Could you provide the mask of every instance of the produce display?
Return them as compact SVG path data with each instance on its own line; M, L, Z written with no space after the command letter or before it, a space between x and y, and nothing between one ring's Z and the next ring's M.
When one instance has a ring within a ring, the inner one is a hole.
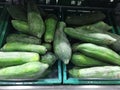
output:
M37 6L34 2L29 1L26 8L23 7L18 5L18 6L13 5L13 6L8 7L7 9L12 18L11 23L13 27L13 32L10 32L6 39L6 43L4 43L0 50L0 79L20 79L24 80L29 79L27 80L32 79L32 80L40 78L45 78L52 71L51 67L52 68L57 60L61 60L63 65L64 63L67 67L67 70L68 76L75 78L120 78L120 55L118 54L120 50L120 36L114 33L111 33L111 29L114 28L103 21L106 17L104 13L100 12L94 12L83 15L76 15L66 16L65 21L60 21L56 14L50 13L45 15L42 9L39 10Z
M71 77L76 78L110 78L108 79L115 78L120 78L119 76L120 74L119 70L120 66L120 55L118 54L120 50L119 47L120 43L119 45L120 36L114 33L110 33L112 32L108 31L112 29L112 27L102 21L98 21L90 24L86 24L81 26L74 26L75 24L72 26L66 27L65 26L64 31L68 37L71 42L72 48L72 52L73 52L70 65L67 66L67 71ZM72 41L76 41L75 43ZM79 20L78 18L77 22ZM71 66L72 64L72 68Z
M53 47L52 42L53 44L54 37L54 33L55 33L58 20L57 21L57 16L51 13L52 14L48 14L47 18L44 18L47 20L44 21L40 13L36 4L30 1L27 4L27 8L21 7L23 6L10 5L12 6L7 7L7 9L12 18L11 23L13 27L13 32L9 33L7 37L6 38L6 43L4 43L0 50L0 80L36 80L40 78L44 78L49 77L47 76L52 73L54 74L53 70L52 70L58 58L56 54L54 54ZM51 75L49 76L50 78L51 76Z

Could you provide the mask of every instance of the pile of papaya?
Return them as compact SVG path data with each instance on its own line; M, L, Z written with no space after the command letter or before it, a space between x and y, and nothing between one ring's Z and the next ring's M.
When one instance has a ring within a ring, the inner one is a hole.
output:
M56 14L52 14L54 13L46 14L44 18L43 10L42 12L35 3L31 1L29 1L26 8L23 7L25 6L14 5L7 7L7 9L9 13L12 18L11 23L13 27L15 32L8 35L6 39L6 43L2 46L0 53L0 79L32 79L45 77L49 72L51 67L53 66L56 61L57 60L61 60L64 64L68 64L68 66L71 62L75 67L72 67L74 68L68 70L68 72L72 77L79 78L120 78L120 55L118 54L120 50L120 36L110 31L114 28L108 24L104 22L105 17L106 17L104 13L96 11L88 14L82 15L76 15L67 16L64 21L60 21Z

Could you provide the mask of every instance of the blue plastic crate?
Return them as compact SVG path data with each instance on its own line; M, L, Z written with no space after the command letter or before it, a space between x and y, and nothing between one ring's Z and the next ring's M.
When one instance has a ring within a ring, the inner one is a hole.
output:
M91 79L93 78L87 78L89 79L85 78L87 79L83 78L85 79L81 78L82 79L78 78L74 78L70 77L68 73L69 67L73 66L74 65L70 63L70 65L67 65L63 64L63 84L67 84L80 85L119 85L120 83L120 79L98 79L100 78L96 79L97 78L93 79L95 78ZM112 30L112 33L115 33L114 27Z
M57 77L53 78L55 77L51 78L47 78L47 77L42 79L42 78L37 80L29 81L1 81L0 79L0 85L56 85L54 84L58 85L62 83L62 79L61 66L61 61L58 61L56 64L55 68L57 69Z
M68 72L68 69L66 65L64 63L63 66L63 84L67 84L68 86L68 84L75 85L119 85L120 83L120 79L85 79L73 78L69 76L67 70Z
M74 78L70 76L69 75L68 70L72 68L73 66L73 65L70 61L70 64L66 65L64 64L62 65L63 69L63 84L67 84L68 86L68 84L73 85L119 85L120 83L120 79L106 79L102 78L104 79L100 78ZM106 15L106 17L104 21L107 23L110 23L108 24L112 25L113 27L112 30L110 30L110 32L115 33L120 34L120 29L120 27L116 27L118 28L118 31L119 33L116 32L116 30L117 30L115 26L114 27L113 24L113 22L110 15L109 16L109 12L106 12L103 10ZM67 12L65 12L67 11L63 12L63 15L66 15ZM85 10L88 11L89 11L89 9Z
M83 78L79 79L81 78L74 78L70 77L68 73L69 67L73 66L70 62L70 65L67 65L63 64L63 84L67 84L80 85L114 85L112 84L117 85L119 85L120 83L120 79L100 79L99 78L97 79L92 78L94 79L91 78L85 79L86 78L82 79ZM112 33L115 33L114 27L112 30Z
M18 80L14 81L4 81L0 80L0 85L48 85L61 84L62 82L62 75L61 66L61 62L59 59L54 65L52 69L53 71L50 73L51 74L47 76L49 77L42 78L35 80L31 81L33 80L27 81L16 81ZM0 35L0 47L2 47L6 40L6 38L9 33L10 31L11 33L11 29L13 29L11 26L10 20L10 16L8 15L6 15L6 19L4 20L4 24L1 31L2 31Z

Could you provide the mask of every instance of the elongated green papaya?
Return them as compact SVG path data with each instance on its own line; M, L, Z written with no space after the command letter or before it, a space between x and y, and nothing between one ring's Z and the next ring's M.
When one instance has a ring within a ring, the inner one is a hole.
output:
M110 49L100 46L90 43L83 43L85 44L81 44L75 47L74 48L75 51L79 51L87 56L90 56L91 57L102 61L105 62L115 65L120 65L120 57L117 53Z
M99 60L92 58L80 53L76 53L72 55L71 61L74 65L79 66L85 67L94 66L98 66L109 65L109 64L102 62Z
M72 45L73 51L74 53L74 50L75 52L74 47L78 47L76 46L80 45L80 43L75 43ZM105 45L100 45L100 46L108 48L111 48L109 46Z
M41 44L41 40L33 36L31 36L24 34L11 34L7 36L6 42L21 42L31 44Z
M120 36L116 34L108 32L102 32L105 33L111 36L117 40L117 41L113 43L110 45L109 46L114 50L118 52L120 51L120 46L119 48L120 42Z
M72 52L70 44L64 32L63 31L63 30L66 25L64 22L59 22L57 26L57 29L55 34L54 43L53 41L54 51L56 55L57 55L60 60L61 60L66 64L68 64L70 60Z
M69 25L81 26L84 25L95 23L104 19L105 18L105 14L104 14L101 12L94 12L92 13L85 14L79 15L73 15L67 16L67 19L66 17L65 22Z
M38 78L45 72L48 67L48 65L43 63L37 62L28 62L30 63L23 64L21 65L8 67L0 69L0 80L12 80L10 79L15 80L20 80L18 79L23 80L33 80Z
M120 46L119 48L120 42L120 36L114 33L106 32L108 31L98 29L97 26L95 29L95 27L91 25L92 26L88 25L86 26L78 27L76 28L87 30L85 31L90 31L94 33L101 33L106 34L116 39L117 40L113 43L109 45L112 49L118 52L120 51ZM102 26L101 28L103 28Z
M83 41L97 44L104 45L109 45L115 42L116 40L116 39L109 35L108 34L100 33L96 31L96 32L92 30L85 30L86 27L81 27L83 28L75 28L77 29L71 28L65 28L64 31L66 34L73 38L78 39Z
M89 27L88 29L92 30L90 28L94 28L99 30L102 31L107 31L112 29L112 26L110 26L106 23L102 21L100 21L98 22L93 24L81 26L82 27L75 27L78 28L85 27Z
M40 58L39 54L31 52L0 52L0 68L3 67L5 67L10 66L23 64L28 62L32 62L39 61Z
M73 77L78 78L103 78L107 79L105 78L110 79L116 79L120 78L120 67L118 66L100 66L98 67L84 68L80 69L76 69L74 68L69 70L69 74Z
M12 20L11 22L13 27L18 31L19 31L26 34L31 34L30 30L29 32L29 27L27 22L19 20Z
M102 21L100 21L96 23L91 25L92 26L100 30L107 31L112 29L112 26L111 26L106 23Z
M28 15L27 14L28 18L29 30L29 31L31 34L32 35L37 36L35 37L41 38L45 31L45 26L42 18L36 4L34 2L30 1L29 3L28 1L28 9L27 7Z
M3 51L22 51L35 52L41 54L45 54L47 51L46 47L45 47L41 45L30 44L18 42L9 42L11 43L7 43L0 49Z
M45 22L46 29L44 37L45 42L51 43L53 41L56 28L57 22L57 17L54 15L49 15L49 16L45 21Z

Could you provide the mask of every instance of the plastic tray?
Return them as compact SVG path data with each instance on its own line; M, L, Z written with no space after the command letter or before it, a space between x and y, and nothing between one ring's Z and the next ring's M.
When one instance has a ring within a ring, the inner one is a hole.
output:
M42 78L37 80L33 80L32 82L32 80L28 81L29 80L25 81L16 81L18 80L14 81L10 80L12 81L8 80L10 81L5 80L7 81L0 80L0 85L48 85L61 84L62 82L62 75L61 66L61 62L59 59L54 65L52 68L52 72L47 76L49 77ZM0 40L0 47L2 47L6 40L7 35L13 31L15 30L12 30L13 28L11 25L10 21L11 19L8 13L6 16L6 19L4 20L4 24L1 31Z
M73 65L70 61L70 64L67 65L63 64L63 84L67 84L78 85L110 85L115 84L113 85L117 84L115 85L120 84L120 79L110 79L96 78L83 78L85 79L81 78L73 78L69 76L68 71L70 69L74 66ZM116 29L112 24L113 23L109 15L110 13L106 11L103 10L103 11L106 15L106 19L104 21L109 24L113 26L113 29L111 31L112 33L116 33L117 30ZM63 13L63 17L65 17L66 15L70 15L66 12L68 11L64 11ZM64 18L63 19L64 21Z
M38 80L33 80L33 81L18 81L16 80L16 81L2 81L2 80L0 80L0 85L55 85L55 84L58 85L62 83L62 75L61 75L62 73L61 73L61 61L56 62L55 67L54 68L55 70L53 70L53 72L51 72L51 74L55 73L56 70L58 71L56 72L57 74L56 74L57 76L54 77L51 77L51 78L50 77L46 77L46 78L38 79ZM56 69L55 68L56 68Z
M62 79L61 66L61 61L57 61L59 62L56 62L54 69L56 69L52 71L54 72L51 72L51 74L55 73L56 70L57 70L56 74L57 73L56 75L58 76L52 77L50 78L49 76L45 78L40 79L31 81L32 80L28 81L16 81L18 80L14 81L6 81L0 80L0 85L56 85L54 84L58 85L62 83Z
M119 85L120 83L120 79L91 79L93 78L89 79L90 78L86 79L82 79L69 77L68 73L67 72L68 69L66 65L64 63L63 66L63 84L67 84L78 85Z

